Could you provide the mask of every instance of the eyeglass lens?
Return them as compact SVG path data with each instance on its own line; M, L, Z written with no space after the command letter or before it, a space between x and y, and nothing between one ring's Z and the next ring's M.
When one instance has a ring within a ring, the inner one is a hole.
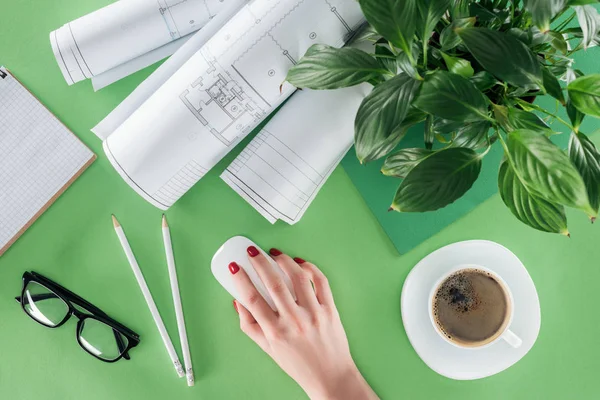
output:
M120 357L129 344L128 338L103 322L91 317L86 317L82 322L78 334L78 341L83 348L90 353L104 360L109 361L115 360ZM33 281L27 283L22 299L26 313L38 322L48 327L56 327L66 318L69 312L69 305L53 291L42 284Z
M35 282L29 282L26 287L24 292L23 299L24 309L30 316L43 325L50 327L55 327L63 321L69 312L69 306L56 294L51 290L40 284Z
M104 360L110 361L118 358L129 344L128 338L104 323L98 320L91 318L87 318L83 320L82 327L79 333L78 339L80 343L87 351Z

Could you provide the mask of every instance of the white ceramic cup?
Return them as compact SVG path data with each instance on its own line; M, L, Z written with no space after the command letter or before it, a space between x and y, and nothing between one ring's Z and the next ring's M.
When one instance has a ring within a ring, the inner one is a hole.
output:
M433 326L437 333L447 342L456 347L467 349L482 349L493 345L502 339L514 348L519 348L522 344L522 339L509 329L512 323L514 305L512 293L509 287L501 277L493 271L487 268L477 265L466 264L457 266L437 280L430 292L428 306L430 319ZM493 341L477 346L464 346L458 343L451 341L440 329L435 321L433 313L433 299L440 285L450 276L462 270L468 270L475 269L489 273L502 287L508 298L508 321L503 330Z

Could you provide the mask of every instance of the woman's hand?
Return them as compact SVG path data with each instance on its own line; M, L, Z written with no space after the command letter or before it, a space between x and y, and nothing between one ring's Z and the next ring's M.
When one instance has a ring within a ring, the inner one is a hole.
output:
M247 310L241 303L234 300L234 305L239 314L241 329L259 346L291 377L297 382L312 399L378 399L358 370L351 356L347 339L326 277L315 265L298 258L293 259L276 249L271 249L270 253L279 266L290 278L297 298L297 302L281 277L273 268L269 261L252 245L247 250L250 261L273 299L278 311L273 311L254 286L245 271L235 263L231 263L229 267L240 296L239 300L248 306Z

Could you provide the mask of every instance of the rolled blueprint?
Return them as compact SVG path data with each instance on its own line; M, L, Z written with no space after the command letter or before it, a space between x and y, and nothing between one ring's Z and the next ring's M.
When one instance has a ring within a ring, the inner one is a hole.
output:
M312 44L319 43L342 47L364 21L358 2L351 0L253 0L236 14L111 134L105 140L103 146L108 159L126 182L144 198L158 208L168 209L230 151L240 141L296 90L293 86L284 82L288 71Z
M227 0L227 5L199 31L191 35L191 38L163 63L131 93L111 112L91 130L103 141L110 135L122 124L178 70L197 52L244 6L249 3L249 0Z
M50 33L50 40L54 54L63 75L69 85L109 73L98 86L103 86L123 77L123 73L138 70L172 53L185 42L187 36L203 27L207 22L217 14L228 0L121 0L73 21ZM124 64L132 64L127 68L123 68L112 73L108 72Z
M300 220L326 181L353 144L354 134L354 118L362 101L368 94L372 88L368 83L357 86L329 91L304 90L295 94L267 124L241 153L228 167L221 176L224 181L271 223L281 220L289 224L295 224Z

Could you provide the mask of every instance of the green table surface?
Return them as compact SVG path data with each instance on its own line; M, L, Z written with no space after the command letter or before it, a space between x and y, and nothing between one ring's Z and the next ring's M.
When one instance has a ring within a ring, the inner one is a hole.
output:
M596 309L600 278L600 227L593 227L582 213L569 212L572 239L535 232L514 220L497 195L410 252L400 257L341 167L335 171L300 223L292 227L280 222L272 226L220 180L219 174L245 144L240 145L168 212L196 377L196 387L189 388L176 376L142 296L113 231L110 215L115 212L123 225L176 347L179 343L160 229L161 212L144 201L120 179L101 151L101 142L88 130L121 101L153 68L137 74L95 94L89 81L68 88L54 60L47 33L69 21L107 4L109 0L3 0L0 12L0 62L12 70L52 111L100 156L90 169L52 206L0 260L0 398L14 400L127 399L304 399L303 391L240 331L230 297L211 276L209 262L217 247L231 236L247 235L264 248L274 246L317 263L329 277L357 364L379 395L385 399L597 399L598 332L600 314ZM399 304L402 283L412 267L424 256L443 245L467 239L488 239L503 244L521 258L536 283L542 307L542 327L536 345L519 363L498 375L478 381L458 382L439 376L421 361L410 345L402 325ZM131 352L132 360L109 364L99 362L82 351L75 341L75 321L54 331L37 325L28 318L13 299L21 290L21 276L24 270L35 270L52 278L92 302L142 335L141 344Z

